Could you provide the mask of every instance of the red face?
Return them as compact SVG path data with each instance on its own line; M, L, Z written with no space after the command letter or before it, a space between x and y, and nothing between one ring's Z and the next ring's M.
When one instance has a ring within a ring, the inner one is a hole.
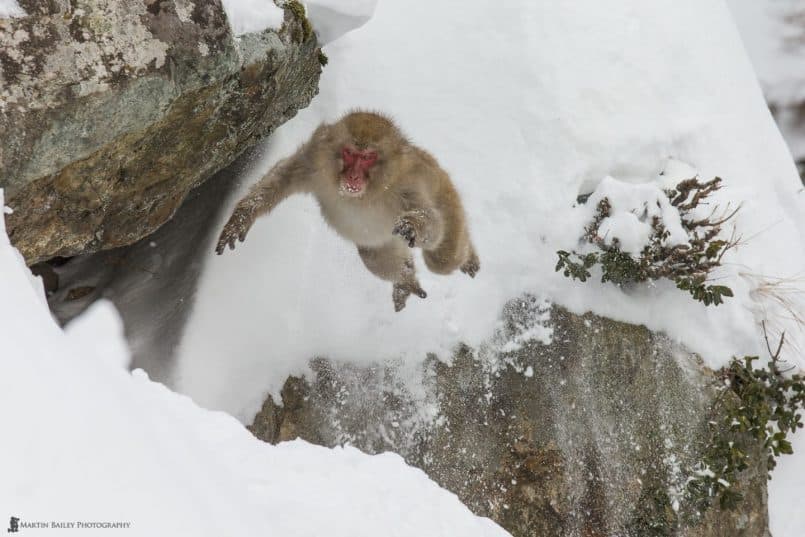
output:
M366 150L359 150L353 147L343 147L342 152L343 168L341 172L341 180L340 189L343 194L350 196L361 196L364 192L368 184L368 172L374 166L377 161L378 156L376 151L368 149Z

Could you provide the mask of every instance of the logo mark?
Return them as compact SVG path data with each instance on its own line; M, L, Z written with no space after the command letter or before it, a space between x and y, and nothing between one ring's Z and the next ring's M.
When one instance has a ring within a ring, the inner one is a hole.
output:
M11 518L10 516L9 527L7 530L8 533L17 533L19 530L19 526L18 528L20 518L12 516Z

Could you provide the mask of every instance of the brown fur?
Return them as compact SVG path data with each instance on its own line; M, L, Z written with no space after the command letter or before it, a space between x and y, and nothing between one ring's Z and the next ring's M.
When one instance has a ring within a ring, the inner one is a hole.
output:
M448 274L458 269L474 277L480 265L470 239L461 200L448 175L428 152L408 142L391 120L379 114L357 110L331 125L322 124L309 140L292 156L280 162L239 202L221 234L216 250L221 255L227 245L234 249L236 238L242 242L256 218L271 211L278 203L293 193L310 192L317 198L324 218L336 232L355 243L366 267L376 276L394 283L393 298L396 311L402 310L409 294L426 297L416 278L410 248L421 247L427 268L438 274ZM343 165L340 150L347 145L377 151L378 158L367 174L368 181L361 197L347 197L339 190Z

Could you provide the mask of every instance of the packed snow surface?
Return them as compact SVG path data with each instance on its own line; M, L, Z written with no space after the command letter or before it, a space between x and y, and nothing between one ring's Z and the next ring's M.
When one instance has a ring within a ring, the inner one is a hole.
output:
M280 29L284 19L284 10L269 0L221 0L234 35L240 35L262 31L268 29Z
M15 0L0 0L0 18L4 18L17 17L25 16L25 12L18 4Z
M297 441L272 446L258 440L230 415L201 409L189 399L149 380L140 369L130 374L120 320L109 302L100 302L62 331L48 313L40 281L30 275L20 255L10 246L0 217L0 378L0 430L4 431L0 469L0 520L18 517L21 523L131 524L121 535L276 535L285 537L336 536L503 536L508 534L489 520L476 517L452 494L436 486L422 471L409 467L395 454L369 456L351 448L328 449ZM74 526L75 535L111 535L113 530L90 526Z
M324 47L331 63L324 69L318 98L270 138L263 161L244 179L244 190L278 159L293 152L321 121L333 121L355 106L391 113L413 142L429 149L450 173L462 196L482 266L478 277L431 275L417 257L419 278L429 297L410 299L402 313L392 311L391 285L374 277L363 266L354 247L326 226L312 197L294 196L256 223L245 243L217 258L212 247L180 353L176 386L204 406L226 410L249 423L268 392L276 395L289 374L304 374L310 358L320 356L366 364L389 359L419 362L431 351L445 359L460 340L474 346L492 335L503 304L527 291L580 312L588 311L664 331L717 367L734 355L762 353L758 321L767 317L773 330L787 329L787 340L801 345L801 336L782 306L761 287L764 277L796 278L804 269L805 200L791 158L770 115L726 5L695 0L536 2L380 1L369 23ZM705 307L667 281L626 291L612 284L574 282L554 271L557 250L577 247L581 231L574 205L577 195L592 193L605 177L648 189L671 157L696 169L704 180L721 175L725 184L712 203L744 203L735 221L744 241L714 278L733 289L735 296L719 307Z

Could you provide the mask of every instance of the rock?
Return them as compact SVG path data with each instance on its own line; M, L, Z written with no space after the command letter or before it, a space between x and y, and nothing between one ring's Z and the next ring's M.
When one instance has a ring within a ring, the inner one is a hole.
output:
M321 359L312 362L313 379L289 378L283 388L281 406L268 399L250 428L257 437L274 443L299 437L326 447L348 443L370 453L393 450L459 496L477 515L489 516L516 536L765 536L768 528L765 459L757 452L757 465L745 471L739 487L746 497L735 512L712 507L702 516L684 500L685 484L696 463L702 459L708 423L719 410L714 374L701 365L700 360L666 338L639 327L586 314L580 316L530 297L509 304L502 328L492 341L478 349L459 348L449 366L432 358L411 380L400 363L367 369Z
M295 2L286 2L284 26L278 31L267 30L234 38L219 0L147 0L139 3L110 0L20 0L28 17L0 20L0 131L5 135L0 151L0 184L14 213L7 216L8 234L30 264L57 256L70 256L130 244L152 232L170 218L188 192L291 117L315 95L321 70L317 40Z

